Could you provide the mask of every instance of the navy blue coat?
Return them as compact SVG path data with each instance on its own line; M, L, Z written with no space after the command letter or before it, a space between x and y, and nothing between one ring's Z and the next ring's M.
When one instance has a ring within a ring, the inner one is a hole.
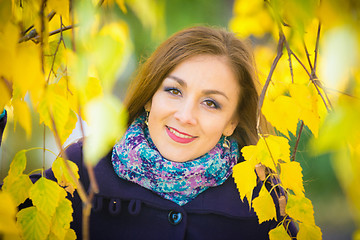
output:
M158 240L165 239L192 239L196 240L207 239L247 239L268 239L268 232L279 224L274 220L259 224L257 217L253 210L249 208L247 201L242 202L232 176L221 186L209 188L184 206L180 206L173 202L165 199L153 192L138 185L119 178L114 171L111 161L111 153L101 160L94 169L99 188L99 193L95 195L90 217L90 239L129 239L133 240L140 239L154 239ZM68 158L79 166L80 180L87 190L89 186L89 180L87 171L83 164L82 143L78 142L69 146L66 152ZM71 227L76 232L78 239L82 239L82 203L76 191L74 197L68 196L72 202L74 211ZM56 180L50 168L45 174L48 179ZM254 190L254 198L259 194L261 183ZM296 229L291 225L292 235L296 234ZM31 180L35 181L40 175L33 175ZM278 210L278 204L275 199L275 204ZM278 212L278 220L281 219Z

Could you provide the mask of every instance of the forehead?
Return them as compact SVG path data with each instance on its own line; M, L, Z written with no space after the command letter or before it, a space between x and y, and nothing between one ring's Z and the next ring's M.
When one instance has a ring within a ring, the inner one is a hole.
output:
M191 87L193 86L199 89L208 89L219 90L223 91L228 94L239 94L240 90L239 82L236 75L227 59L223 56L203 55L197 55L181 62L169 75L170 76L180 79L188 86Z

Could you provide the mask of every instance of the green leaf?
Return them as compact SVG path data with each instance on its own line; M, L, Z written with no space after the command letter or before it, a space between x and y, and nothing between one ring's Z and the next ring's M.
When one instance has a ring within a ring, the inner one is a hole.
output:
M40 211L49 216L53 216L61 198L65 198L66 194L65 190L63 189L55 182L42 177L34 184L30 190L30 197L33 203L39 210Z
M21 210L17 215L18 223L22 231L23 238L26 240L40 240L45 239L48 235L50 231L50 226L51 222L50 217L37 209L37 208L33 206Z
M302 170L300 163L293 161L294 162L284 163L280 164L281 168L280 178L283 185L286 188L292 189L296 195L300 196L304 196L304 191Z
M66 160L60 157L54 161L52 166L52 170L60 186L66 187L65 190L72 194L76 188L76 184L71 177L71 176L66 167L65 161L67 161L68 165L69 165L71 170L76 178L77 179L79 179L78 169L77 165L73 162L68 160Z
M16 205L16 206L24 202L29 196L29 191L33 184L32 183L28 175L22 174L20 175L8 175L4 180L4 184L2 188L4 192L5 192L9 193L12 197Z
M233 174L234 180L239 191L242 202L245 197L247 197L249 201L250 203L251 201L253 188L256 186L256 180L257 178L254 170L254 166L251 163L251 161L245 161L237 164L233 167Z
M272 240L291 240L291 238L287 232L286 231L283 225L282 224L277 227L269 231L269 239Z
M62 200L61 200L57 208L56 209L55 215L54 215L52 224L51 231L56 237L60 239L64 239L67 233L67 232L70 228L70 222L73 220L72 215L73 210L72 207L71 203L68 199L64 199Z
M263 184L260 191L259 196L254 199L253 199L252 203L254 210L256 213L258 217L259 221L259 223L275 218L275 220L277 219L276 214L276 210L274 202L270 194L266 188Z
M322 234L321 229L317 226L313 224L309 224L301 223L299 225L299 231L297 235L297 239L300 240L321 240L322 238Z
M26 157L26 150L22 150L18 152L17 152L10 165L10 168L8 174L9 175L17 176L22 174L26 167L27 160Z
M290 194L288 196L288 201L286 207L286 212L290 217L303 223L311 224L315 225L314 212L312 204L310 200L303 196L298 196Z

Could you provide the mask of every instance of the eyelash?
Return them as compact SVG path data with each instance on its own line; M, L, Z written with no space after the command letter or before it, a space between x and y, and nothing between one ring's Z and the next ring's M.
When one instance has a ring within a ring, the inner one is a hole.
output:
M214 109L220 109L221 107L215 100L211 99L207 99L205 100L204 101L204 105L207 107ZM166 87L165 86L164 91L170 93L172 95L177 96L182 95L182 92L178 89L174 87ZM211 103L212 105L213 106L209 106L208 104L205 103ZM176 91L178 93L173 93Z
M165 91L170 93L171 94L176 96L180 94L181 96L181 91L179 89L172 87L165 87L164 89ZM174 93L175 90L176 92L177 90L178 94Z

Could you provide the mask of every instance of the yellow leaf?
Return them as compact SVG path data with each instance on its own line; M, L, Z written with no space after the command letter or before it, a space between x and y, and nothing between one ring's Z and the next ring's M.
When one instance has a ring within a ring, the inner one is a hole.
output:
M258 217L259 221L259 223L275 218L275 220L277 219L276 212L276 210L274 202L270 194L266 188L264 184L259 192L259 196L252 200L252 205Z
M0 60L0 76L4 76L8 81L12 80L13 73L14 69L16 69L14 65L16 64L15 60L16 56L16 50L18 42L19 36L19 32L15 24L14 24L10 22L3 26L3 31L0 31L0 52L1 56L3 56Z
M269 12L265 2L260 0L248 1L237 0L234 4L234 16L231 20L229 25L232 30L233 31L243 37L247 37L253 35L260 37L269 32L271 32L274 26L274 22Z
M77 165L74 162L67 160L64 159L60 157L53 162L52 166L52 170L60 186L67 187L65 188L69 193L73 194L73 193L76 188L76 184L71 177L71 176L66 167L65 162L66 160L67 162L76 179L79 179L78 169Z
M53 10L58 14L62 16L62 18L66 21L68 21L69 17L69 1L55 0L48 0L47 3L47 7L51 10L49 11Z
M40 123L43 122L47 126L55 133L54 124L55 124L57 134L59 135L62 145L69 135L70 135L76 124L76 117L74 113L70 110L69 103L66 98L62 95L57 93L55 86L49 86L45 95L40 103L38 107L38 111L40 116Z
M15 218L17 210L16 207L15 203L11 197L11 195L3 191L0 191L0 235L9 234L17 234L18 232L16 225Z
M98 97L102 95L102 88L101 83L99 79L94 77L89 77L87 83L85 87L85 94L86 98L85 102L87 102L94 98Z
M3 191L9 193L12 197L16 205L18 205L24 202L29 196L29 191L33 184L28 176L24 174L19 174L21 175L8 175L4 180Z
M130 55L130 51L132 47L129 40L129 32L127 24L124 22L119 22L106 25L102 28L98 35L93 39L92 60L92 65L96 68L103 87L104 91L110 93L115 83L116 77L120 72L124 70L125 63Z
M303 223L311 224L314 225L315 223L314 216L314 212L312 204L310 200L303 196L299 196L290 194L288 196L288 201L286 207L286 212L290 217Z
M9 102L11 98L11 94L7 86L3 80L1 78L0 81L0 109L2 109L3 110L5 106Z
M299 226L299 231L297 235L297 239L300 240L321 240L322 238L322 234L321 229L317 226L313 224L300 223Z
M73 110L69 110L69 113L68 118L65 125L64 124L64 128L59 132L61 143L64 143L68 138L75 128L76 126L77 120L78 120L76 115Z
M64 189L63 189L56 183L43 177L42 177L31 187L30 192L30 198L35 206L36 206L38 210L51 217L53 216L58 205L60 200L66 196L66 193Z
M142 25L151 30L151 37L155 40L162 40L165 36L166 30L164 17L165 15L165 2L161 1L143 0L126 0L127 4L141 21Z
M304 196L304 191L302 170L300 163L294 161L292 162L280 164L281 168L280 178L283 185L286 188L292 189L296 195L300 196Z
M246 146L242 148L242 152L245 159L250 160L255 165L261 163L266 166L276 171L276 166L279 160L281 160L284 162L289 162L290 154L290 147L286 138L272 135L268 135L270 136L260 138L256 146Z
M26 240L42 239L46 239L50 231L50 227L51 221L50 216L40 211L35 207L27 207L29 208L22 209L17 215L17 221L22 231L23 238Z
M32 91L36 92L39 91L39 88L44 88L45 84L44 76L42 72L42 68L40 54L40 46L35 44L30 41L28 41L18 45L16 57L14 64L13 79L14 83L13 87L18 89L19 96L13 96L19 98L23 98L28 91L32 92Z
M266 118L274 127L285 135L289 137L288 130L296 136L297 125L299 120L300 114L300 110L301 110L294 100L293 98L285 96L279 96L273 101L265 99L262 109L262 111Z
M77 238L75 231L73 229L69 229L67 232L64 240L76 240Z
M64 239L67 233L70 228L70 222L73 220L72 215L73 210L72 207L71 202L67 199L66 198L60 201L55 213L52 224L51 228L51 232L59 239Z
M29 139L31 135L32 128L31 113L29 107L26 102L15 99L12 103L14 110L14 122L15 120L14 126L16 126L16 122L19 122L23 129L25 130L27 138Z
M125 4L125 0L116 0L116 2L120 8L124 13L127 13L127 10Z
M64 62L64 45L57 39L48 43L48 48L44 49L44 62L45 66L46 80L50 83L55 83L53 82L51 76L48 81L49 73L50 72L51 72L50 76L56 75L58 77L55 79L61 78L64 73L61 72L61 66Z
M287 232L286 231L283 225L282 224L277 227L269 231L269 239L272 240L291 240L291 238Z
M289 88L290 93L293 98L296 102L300 109L300 117L304 122L310 129L316 138L318 134L320 123L320 118L318 110L318 94L316 93L313 85L306 86L301 84L291 84Z
M119 100L110 95L108 95L101 98L97 98L88 103L85 109L85 113L88 125L89 134L84 143L84 158L87 163L94 165L111 150L113 146L121 137L126 127L127 118L127 114Z
M254 169L254 165L249 161L244 161L237 164L233 167L233 177L237 187L239 191L241 200L243 201L246 196L248 200L250 203L252 196L252 192L257 183L256 180L257 178Z
M12 161L10 165L10 169L9 170L8 175L12 175L16 176L22 174L26 167L27 160L26 157L26 150L21 150L17 152Z

